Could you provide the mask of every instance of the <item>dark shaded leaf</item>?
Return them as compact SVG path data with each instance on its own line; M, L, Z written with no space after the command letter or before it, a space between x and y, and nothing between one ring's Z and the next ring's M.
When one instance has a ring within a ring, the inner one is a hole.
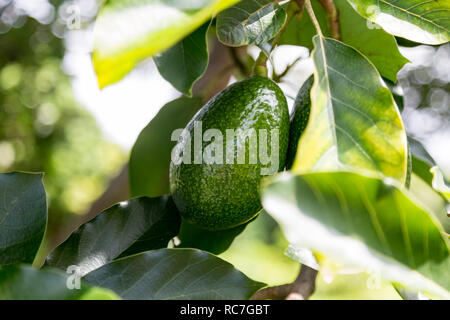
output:
M231 245L235 237L242 233L246 227L252 220L244 224L230 229L215 231L211 231L199 228L191 224L184 220L182 220L180 231L178 237L181 242L178 247L183 248L195 248L215 254L219 254L227 250Z
M42 174L33 174L15 172L11 173L0 174L0 266L22 262L27 263L32 263L38 250L44 235L46 227L47 215L46 195L42 181Z
M51 254L47 261L48 265L66 270L70 265L76 265L79 270L79 274L84 275L119 257L127 256L140 252L167 247L168 241L178 234L180 225L180 219L179 214L171 198L167 196L156 198L149 198L145 197L132 199L115 205L105 211L89 222L83 225L78 229L62 244Z
M433 176L429 169L436 165L434 160L431 156L426 150L420 142L413 138L408 136L408 142L410 147L412 158L412 171L422 179L430 185L431 185Z
M247 299L255 292L265 285L251 280L227 262L211 254L196 249L162 249L143 253L118 260L88 274L84 279L90 283L112 289L125 299Z
M193 85L201 76L206 70L208 63L208 54L206 38L209 22L199 28L191 34L167 50L160 54L155 56L154 60L160 74L178 90L186 95L191 96L191 90Z
M96 287L92 287L81 281L79 289L76 288L77 280L72 276L59 271L59 270L46 269L40 270L27 265L14 266L3 267L0 271L0 300L114 300L121 299L115 293L109 290ZM69 287L74 289L68 289Z
M132 149L129 164L130 184L131 194L133 197L140 196L147 196L154 197L170 193L169 182L169 172L171 157L171 152L177 141L171 141L171 137L174 130L179 128L183 129L189 121L202 106L202 102L200 98L196 97L193 98L181 97L166 104L141 132Z

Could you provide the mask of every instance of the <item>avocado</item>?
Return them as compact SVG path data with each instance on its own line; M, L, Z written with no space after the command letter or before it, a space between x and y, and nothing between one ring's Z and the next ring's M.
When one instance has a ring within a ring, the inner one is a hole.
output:
M262 208L259 196L260 181L264 175L273 174L284 169L289 135L289 113L285 97L280 89L272 80L262 77L252 77L231 85L219 93L203 106L190 121L180 136L172 152L172 159L170 169L170 186L173 199L182 217L192 224L204 229L213 231L231 228L243 224L257 215ZM266 132L267 142L263 140Z
M311 75L304 83L300 89L296 97L294 104L290 122L289 143L287 155L286 166L287 169L290 170L294 162L300 137L306 127L309 117L311 105L310 92L314 79Z

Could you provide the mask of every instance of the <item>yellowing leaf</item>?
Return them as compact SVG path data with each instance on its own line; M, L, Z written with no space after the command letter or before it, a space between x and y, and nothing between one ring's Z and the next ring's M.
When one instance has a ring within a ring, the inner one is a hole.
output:
M94 33L95 40L93 56L94 66L98 79L98 84L102 88L120 80L142 60L168 48L179 41L199 27L217 13L238 1L239 0L173 0L169 1L159 0L109 0L101 9L96 22Z

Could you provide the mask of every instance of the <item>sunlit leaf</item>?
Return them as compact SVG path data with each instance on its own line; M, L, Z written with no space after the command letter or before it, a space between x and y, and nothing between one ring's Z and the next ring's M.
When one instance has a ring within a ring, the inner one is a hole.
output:
M95 40L93 56L94 66L98 80L98 84L102 88L121 79L141 61L146 58L164 50L175 44L206 22L217 13L238 1L238 0L109 0L104 4L97 17L94 33Z
M342 41L363 53L375 66L383 77L395 82L398 72L408 60L400 54L395 38L376 25L360 16L345 0L339 0L334 2L339 14L340 29ZM280 44L286 44L306 46L311 49L313 48L312 37L317 33L308 14L304 11L300 19L297 15L291 20L280 40ZM322 30L325 36L330 36L331 33L327 21L326 13L318 1L312 1L313 8Z
M48 259L48 265L66 270L69 266L76 266L78 275L84 275L119 257L128 256L140 252L167 247L169 240L178 234L180 223L180 216L171 198L167 196L156 198L150 198L144 197L132 199L113 206L76 230L65 242L55 249Z
M130 187L132 196L147 196L154 197L170 193L169 184L169 172L172 148L175 146L176 142L171 139L172 133L177 129L183 129L189 121L202 106L202 102L200 98L196 97L193 98L181 97L166 104L141 132L132 149L129 163Z
M223 43L229 46L240 46L252 44L259 45L271 40L282 28L286 20L286 12L275 0L243 0L220 13L217 17L217 35L219 40Z
M347 0L362 16L379 25L387 32L393 35L405 38L417 42L427 44L441 44L450 41L450 21L449 17L450 11L450 1L446 0Z
M46 195L42 181L42 174L31 174L16 172L10 173L0 174L0 266L22 262L27 263L32 263L43 238L46 227L47 213Z
M315 65L314 82L311 92L311 110L309 122L300 140L297 154L294 163L293 170L300 173L315 171L333 171L351 168L375 171L404 183L407 169L407 141L406 134L399 111L388 88L384 85L379 74L371 63L356 50L336 40L314 36L315 50L311 53Z
M151 251L118 260L88 274L85 278L89 283L112 289L125 299L208 299L247 299L264 284L251 280L227 262L211 254L196 249L160 249L162 250Z
M377 273L385 280L400 284L412 292L422 291L450 298L450 266L449 243L442 235L443 231L437 219L412 197L402 185L389 178L382 179L377 175L362 175L351 172L324 172L303 174L297 176L287 173L279 175L266 183L262 191L263 206L280 225L288 241L297 247L306 247L317 253L335 261L346 267L355 267Z
M155 56L154 60L160 74L178 90L184 94L190 96L192 87L196 80L198 80L205 71L208 64L208 54L206 38L209 22L199 28L191 34L164 52Z
M13 265L0 269L0 300L116 300L121 298L110 290L90 286L82 281L77 280L74 274L66 274L58 270L48 269L40 270L27 265Z

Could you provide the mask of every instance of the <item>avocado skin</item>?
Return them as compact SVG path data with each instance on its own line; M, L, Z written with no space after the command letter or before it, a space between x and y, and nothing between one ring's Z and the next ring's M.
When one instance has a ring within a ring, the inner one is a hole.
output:
M305 129L309 118L311 105L310 92L314 79L311 75L304 83L300 89L297 95L295 100L290 122L289 143L287 155L286 166L287 169L290 170L294 162L300 137Z
M223 136L223 153L225 159L226 149L226 129L240 129L244 130L252 128L258 133L260 129L268 129L268 154L271 155L270 130L277 128L279 132L279 163L278 172L284 169L285 165L289 134L289 113L285 97L280 88L270 79L262 77L252 77L231 85L219 93L203 106L187 125L186 129L191 135L191 164L182 163L177 165L171 162L170 173L170 186L173 199L182 217L192 224L211 231L222 230L238 226L248 221L257 215L262 208L259 196L259 189L261 177L260 169L270 165L261 165L259 161L259 154L257 164L248 164L248 140L246 144L246 164L236 164L236 152L234 158L235 164L205 164L193 164L194 121L202 121L202 128L203 132L210 128L219 129ZM185 141L180 137L176 145L184 146ZM203 142L202 151L210 142Z

